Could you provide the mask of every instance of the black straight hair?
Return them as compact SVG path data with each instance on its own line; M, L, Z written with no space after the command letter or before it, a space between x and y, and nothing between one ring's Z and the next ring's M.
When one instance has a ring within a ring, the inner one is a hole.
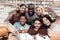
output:
M51 23L53 23L54 22L49 15L45 15L41 18L43 19L44 17L48 19L50 22Z
M26 5L25 4L21 4L20 7L25 6L26 8Z

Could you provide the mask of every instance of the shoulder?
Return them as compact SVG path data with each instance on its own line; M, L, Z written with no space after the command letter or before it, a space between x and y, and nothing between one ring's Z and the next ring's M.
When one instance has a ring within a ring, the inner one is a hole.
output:
M25 25L25 26L29 26L30 28L30 25L26 24Z
M13 23L16 24L20 24L20 22L15 22L17 23Z

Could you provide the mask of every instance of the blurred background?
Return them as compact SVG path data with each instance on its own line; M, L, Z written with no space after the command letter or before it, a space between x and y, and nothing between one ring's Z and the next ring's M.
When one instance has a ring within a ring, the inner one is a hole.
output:
M53 15L53 13L60 16L60 0L0 0L0 10L1 12L4 11L5 14L4 15L6 14L6 17L7 17L7 13L13 10L15 10L15 8L17 5L24 4L28 5L29 3L33 3L36 6L36 5L42 5L47 13L48 12L50 15ZM11 9L11 10L8 10L8 9ZM7 9L8 11L6 11ZM1 15L2 13L0 13ZM3 20L4 18L2 19ZM5 11L4 10L5 10ZM6 13L5 12L6 12Z

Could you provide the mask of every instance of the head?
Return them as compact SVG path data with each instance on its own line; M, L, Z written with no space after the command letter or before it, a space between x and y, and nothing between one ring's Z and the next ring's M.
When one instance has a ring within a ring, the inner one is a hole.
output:
M8 33L8 28L5 26L0 26L0 37L3 37L7 35Z
M26 21L26 16L25 15L21 15L19 16L20 20L19 19L20 23L22 26L25 25Z
M25 4L21 4L20 7L20 13L25 13L26 11L26 5Z
M48 26L51 25L51 24L53 21L50 17L49 15L44 15L42 19L43 23L44 24Z
M29 4L28 6L28 10L29 14L31 14L35 12L35 5L33 4Z
M40 28L40 27L42 24L41 20L37 18L33 21L33 26L34 24L35 28Z
M36 11L37 15L42 15L42 14L44 11L43 6L38 5L36 8Z

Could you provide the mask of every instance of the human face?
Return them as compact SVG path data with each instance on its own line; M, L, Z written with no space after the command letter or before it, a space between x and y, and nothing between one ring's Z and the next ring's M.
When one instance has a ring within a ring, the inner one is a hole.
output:
M21 16L20 19L20 24L23 26L26 22L26 18L23 16Z
M37 15L41 15L43 13L42 8L36 8Z
M40 21L36 20L34 23L35 28L39 28L41 25Z
M33 10L29 10L30 14L33 14Z
M43 20L43 23L48 26L51 25L50 21L46 18L44 16Z
M21 6L23 7L20 7L20 12L23 13L26 11L26 7L25 6Z

